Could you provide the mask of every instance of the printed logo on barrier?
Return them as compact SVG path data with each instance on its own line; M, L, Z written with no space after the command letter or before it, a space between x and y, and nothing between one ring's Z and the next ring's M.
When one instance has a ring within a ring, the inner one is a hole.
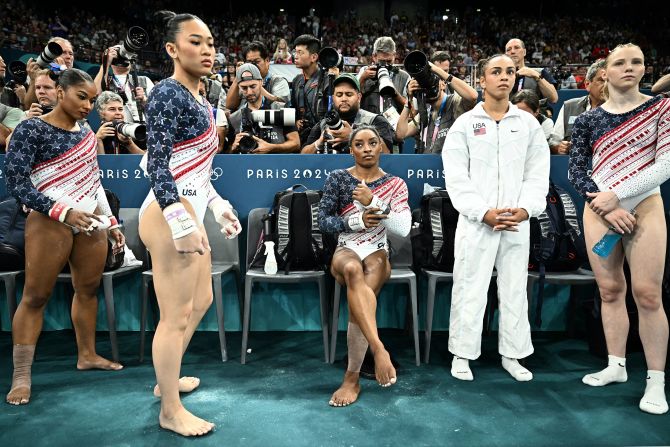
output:
M246 179L290 179L299 180L308 179L325 180L331 171L327 169L299 169L247 169L246 174Z
M223 174L223 171L221 167L216 167L211 170L210 177L211 181L215 181L219 179Z

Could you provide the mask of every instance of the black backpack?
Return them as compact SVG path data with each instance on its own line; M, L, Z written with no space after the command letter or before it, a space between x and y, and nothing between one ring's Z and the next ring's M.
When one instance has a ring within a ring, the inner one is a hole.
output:
M416 228L418 222L418 229L411 239L415 267L448 272L452 272L454 264L454 242L459 213L454 207L446 190L441 189L422 196L420 209L413 212L413 227Z
M25 267L25 256L24 252L25 240L25 226L27 215L22 206L15 198L9 197L0 203L0 271L10 271L23 270Z
M122 248L119 253L113 255L113 244L108 239L108 246L107 259L106 259L104 271L110 271L115 270L121 267L123 263L125 254L125 250ZM120 201L117 195L113 192L105 188L106 197L113 215L120 223L119 211L120 213Z
M530 239L529 270L540 272L538 297L536 305L536 315L535 322L537 327L541 327L541 317L545 272L558 272L575 271L588 261L583 232L583 225L578 215L574 202L568 193L550 181L549 190L546 198L547 207L538 217L530 219Z
M263 267L265 262L264 247L264 242L273 240L278 269L283 269L287 275L290 270L324 270L329 261L334 246L333 239L330 235L323 235L319 229L318 220L319 203L323 192L319 190L309 190L303 185L295 185L285 190L279 191L275 195L271 211L263 218L265 225L258 244L257 250L251 262L251 267ZM304 191L296 190L304 187Z

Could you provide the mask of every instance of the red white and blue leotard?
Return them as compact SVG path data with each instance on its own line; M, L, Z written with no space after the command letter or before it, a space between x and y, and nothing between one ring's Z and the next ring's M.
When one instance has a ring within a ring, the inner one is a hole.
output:
M197 101L186 87L171 77L160 82L152 89L146 111L147 121L147 153L141 162L149 176L152 189L145 200L140 210L140 216L153 200L157 200L161 209L179 201L179 196L185 197L194 207L196 214L195 219L201 224L209 202L219 196L211 184L210 178L213 159L218 149L218 137L210 105L205 101L203 105Z
M96 150L97 146L95 135L89 128L82 127L77 131L68 131L52 125L36 117L21 122L13 132L5 159L6 182L8 193L30 208L57 220L63 220L62 211L69 207L92 213L98 208L98 214L113 216L101 184Z

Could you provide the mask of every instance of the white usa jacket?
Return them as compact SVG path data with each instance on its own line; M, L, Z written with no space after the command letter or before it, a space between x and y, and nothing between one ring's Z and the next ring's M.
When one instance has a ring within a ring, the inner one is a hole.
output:
M471 110L460 116L450 129L444 144L442 154L446 187L455 208L471 222L481 222L490 208L524 208L531 217L535 217L545 210L549 181L550 151L543 130L535 117L509 103L509 109L498 124L485 112L481 101Z

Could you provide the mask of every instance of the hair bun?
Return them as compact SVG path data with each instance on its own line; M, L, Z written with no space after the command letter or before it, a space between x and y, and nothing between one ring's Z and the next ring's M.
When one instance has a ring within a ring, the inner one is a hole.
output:
M168 22L178 15L175 12L167 10L161 10L154 13L154 15L155 19L161 22L163 26L167 26Z

